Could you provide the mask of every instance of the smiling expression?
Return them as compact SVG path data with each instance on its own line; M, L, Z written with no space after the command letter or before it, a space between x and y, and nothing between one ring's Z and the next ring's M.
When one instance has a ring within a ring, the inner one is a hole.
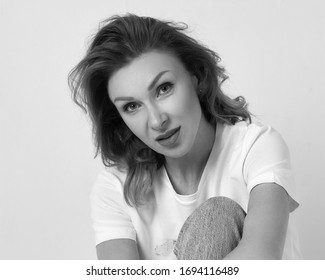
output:
M177 57L167 52L152 51L143 54L126 65L114 73L108 82L108 90L111 101L113 102L125 123L136 136L149 147L157 152L167 157L176 158L186 155L192 148L196 138L202 115L201 109L197 94L197 80L195 76L189 74Z

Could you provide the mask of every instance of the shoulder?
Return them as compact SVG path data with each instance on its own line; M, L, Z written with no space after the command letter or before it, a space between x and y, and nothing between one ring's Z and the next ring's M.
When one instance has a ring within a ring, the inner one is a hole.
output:
M125 169L121 169L116 166L111 166L109 167L105 167L99 172L96 183L97 182L100 183L110 183L119 184L123 185L126 178L126 175L127 173Z
M96 200L97 199L103 199L106 197L110 197L117 196L121 197L123 194L123 188L126 177L126 170L120 169L116 166L111 166L109 167L104 167L99 173L93 185L91 194L91 198Z
M268 168L273 170L277 169L290 170L290 155L288 147L282 136L271 126L256 122L249 124L242 122L227 129L234 132L229 133L229 137L233 137L235 140L230 141L234 141L243 163L244 174L247 170L251 172Z
M282 137L278 131L272 127L268 125L265 125L259 122L248 124L245 137L245 141L249 144L253 143L257 140L262 139L268 139L270 140L284 143L284 141Z
M247 130L244 138L243 145L244 152L247 156L256 157L260 160L263 158L266 160L267 159L271 162L284 160L289 161L290 159L289 150L287 145L285 141L278 131L272 127L261 123L254 123L247 126Z
M234 146L241 148L244 153L248 153L253 146L260 145L268 148L287 149L286 144L281 135L272 127L259 122L248 123L244 121L240 121L234 125L223 125L222 132L222 140L224 143L228 143Z
M233 136L237 135L238 136L243 137L247 140L248 139L255 139L261 136L266 135L276 134L279 135L279 134L274 128L270 126L257 121L255 122L249 123L245 121L240 121L233 125L223 125L225 126L225 130L228 134Z

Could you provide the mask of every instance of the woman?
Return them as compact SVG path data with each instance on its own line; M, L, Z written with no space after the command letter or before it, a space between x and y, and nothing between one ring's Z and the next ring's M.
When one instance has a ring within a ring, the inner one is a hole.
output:
M95 36L86 55L70 74L70 84L75 102L85 109L92 119L95 142L106 167L97 180L91 198L98 258L103 259L266 259L300 258L297 241L290 217L290 213L299 205L292 197L293 184L287 147L278 133L271 128L258 123L252 123L244 97L232 99L222 92L221 85L227 78L216 54L185 34L186 25L180 25L151 18L127 15L112 17L106 21Z

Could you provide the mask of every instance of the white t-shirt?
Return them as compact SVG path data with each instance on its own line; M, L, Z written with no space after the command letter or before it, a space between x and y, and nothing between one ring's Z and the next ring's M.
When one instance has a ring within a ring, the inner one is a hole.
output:
M294 181L291 171L289 154L286 144L278 133L273 129L259 123L249 124L245 122L239 122L235 125L217 124L215 142L204 170L196 193L189 195L180 195L175 192L164 167L159 169L153 183L152 188L145 205L138 208L134 208L127 205L123 196L123 185L127 174L114 167L105 168L95 183L91 197L92 215L96 245L107 240L126 238L136 240L141 259L177 259L173 253L173 248L181 228L188 216L200 205L209 198L217 196L226 196L235 201L247 212L248 203L250 191L258 184L274 182L283 187L290 196L290 212L294 211L299 205L295 200L294 189ZM283 255L283 259L301 259L297 235L293 222L291 212Z

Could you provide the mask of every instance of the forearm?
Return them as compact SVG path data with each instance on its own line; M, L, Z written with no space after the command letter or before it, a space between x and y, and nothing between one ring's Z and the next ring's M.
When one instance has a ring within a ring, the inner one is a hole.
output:
M224 260L275 260L282 259L282 251L277 248L272 248L265 246L262 248L256 244L257 245L247 245L243 242L240 242L238 246L225 257Z
M136 243L135 241L128 239L114 239L116 240L111 240L100 243L96 248L97 250L97 256L99 260L137 260L139 259L139 255Z
M248 213L245 219L244 225L243 236L237 247L226 256L225 259L282 259L286 235L289 216L289 202L287 194L283 188L275 184L264 184L268 186L257 186L252 190L248 209Z

